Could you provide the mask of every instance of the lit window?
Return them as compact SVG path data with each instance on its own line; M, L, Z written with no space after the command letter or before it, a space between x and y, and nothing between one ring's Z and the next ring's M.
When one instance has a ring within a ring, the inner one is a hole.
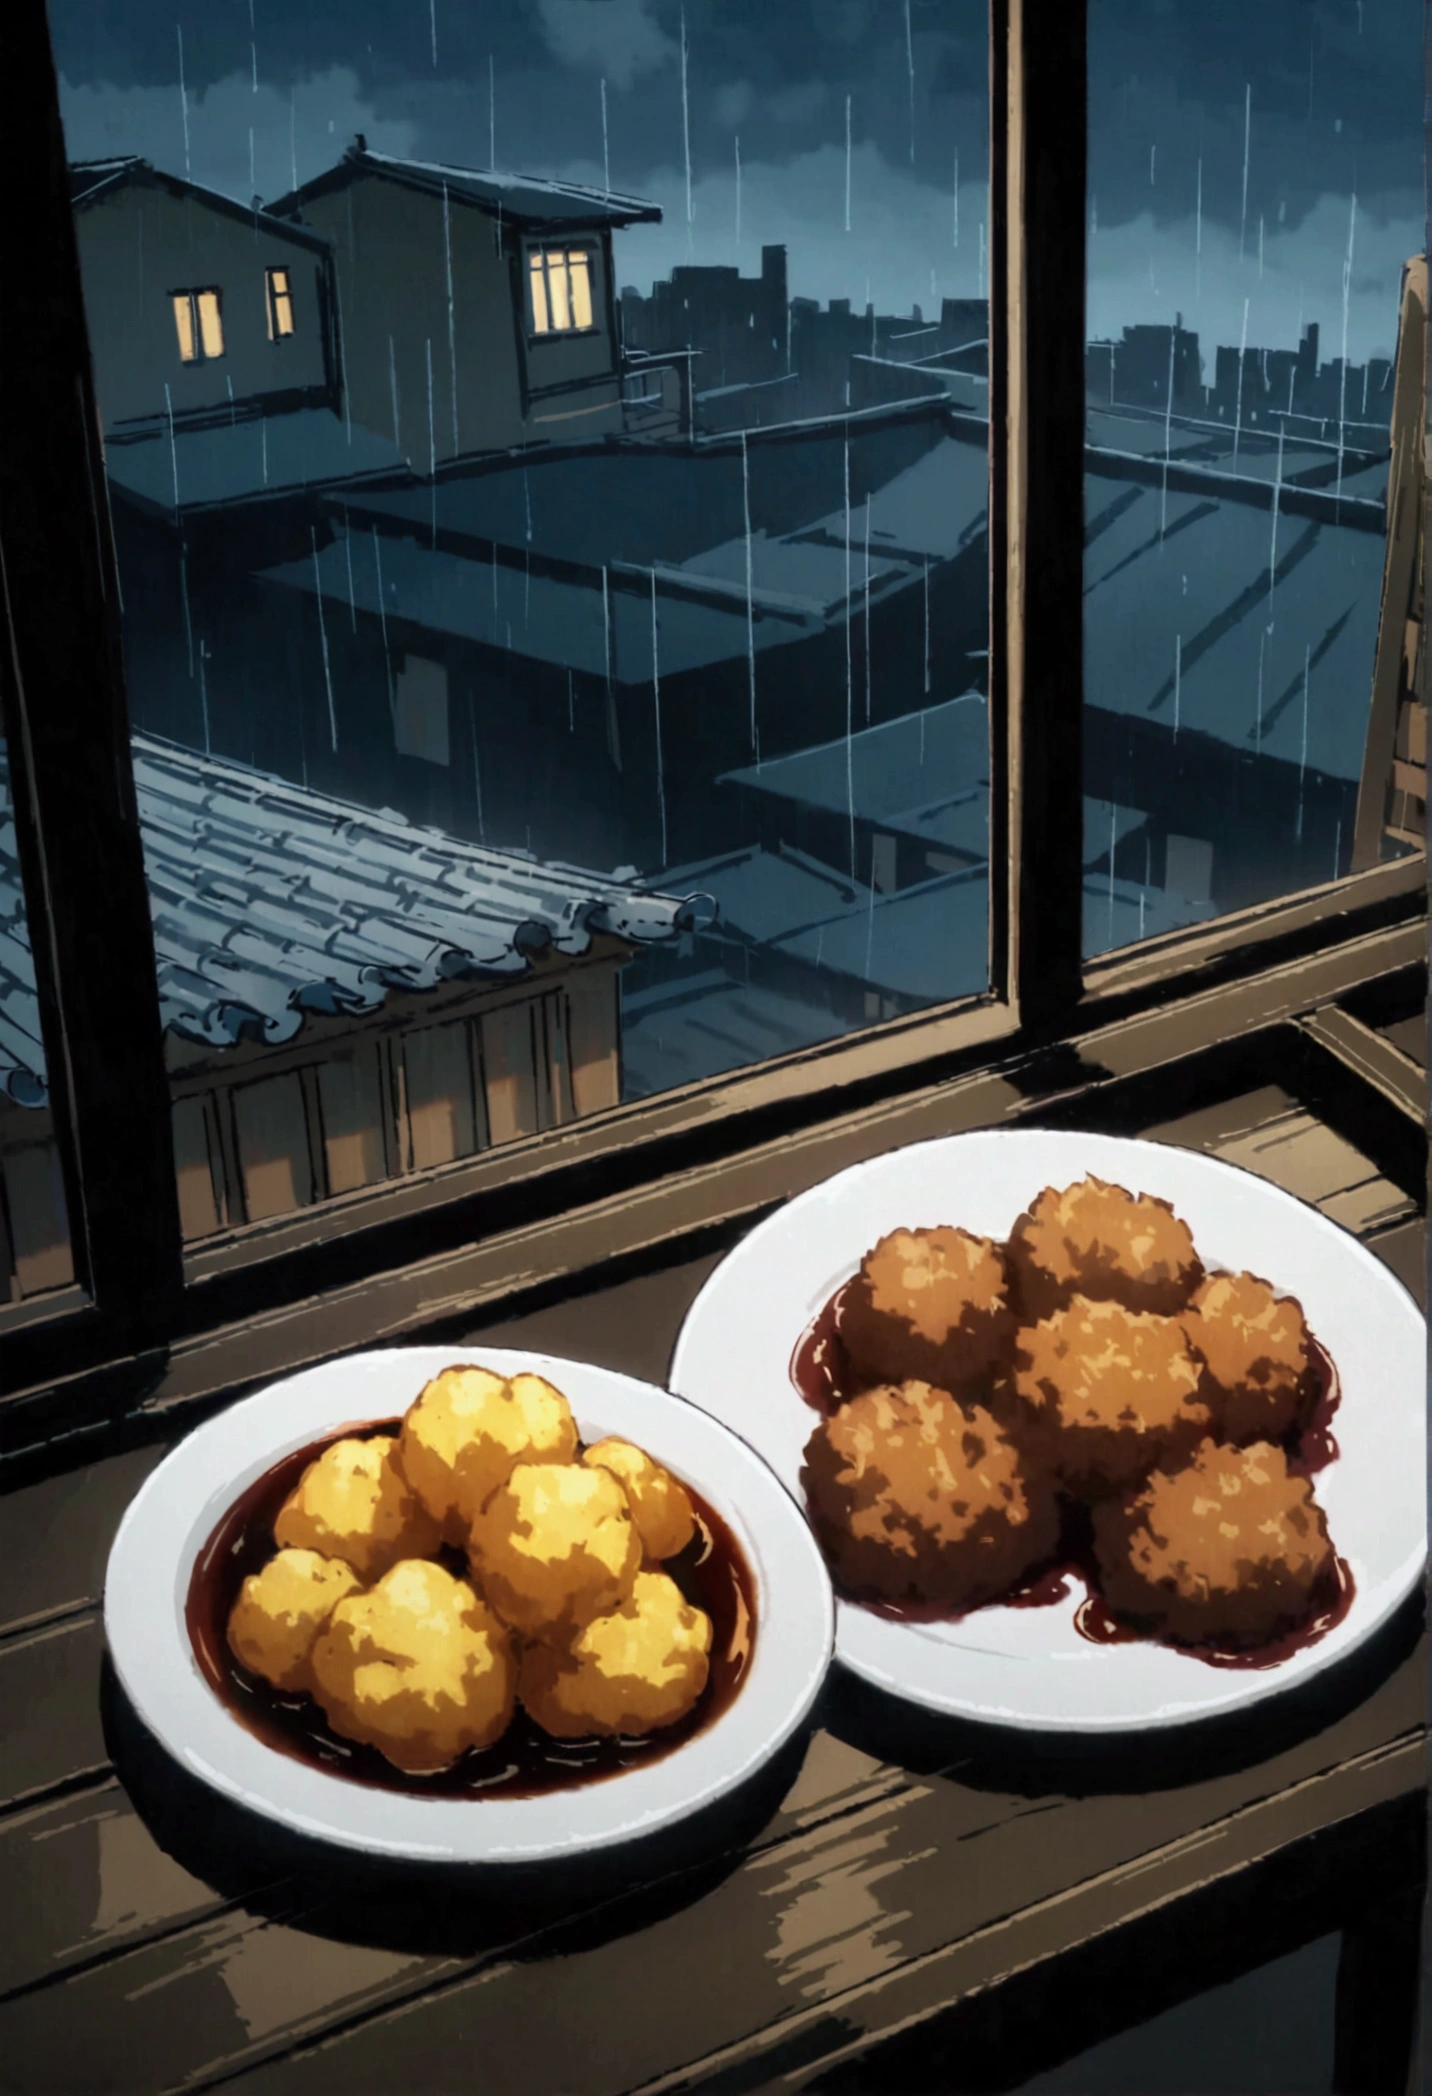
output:
M294 319L290 272L285 268L270 268L265 271L268 332L270 341L291 336L294 332Z
M532 252L529 261L533 333L540 334L561 331L589 330L594 326L589 249L543 249Z
M188 364L216 359L224 356L225 350L219 291L215 289L179 291L171 295L181 362Z

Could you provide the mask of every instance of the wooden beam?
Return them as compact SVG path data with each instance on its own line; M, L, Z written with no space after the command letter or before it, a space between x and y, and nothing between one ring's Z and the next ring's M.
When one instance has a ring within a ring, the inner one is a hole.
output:
M1003 745L996 739L992 777L991 843L992 891L1006 841L1006 887L993 917L992 956L1003 961L1006 993L1026 1029L1053 1029L1077 1002L1081 984L1082 906L1083 573L1085 214L1087 114L1084 0L1049 9L1029 0L998 0L991 17L994 130L991 193L994 229L990 329L991 421L1003 438L1002 466L993 489L990 539L994 577L991 626L992 694L1003 693Z
M120 1351L172 1330L181 1282L179 1219L154 953L128 739L118 589L65 150L44 0L11 0L0 13L0 75L8 89L0 157L7 193L25 203L0 217L0 278L23 291L0 338L0 395L5 401L5 442L0 448L0 579L4 620L0 692L56 1130L63 1167L76 1269Z
M1403 684L1408 622L1422 617L1417 590L1425 497L1424 445L1427 396L1427 338L1428 260L1423 254L1407 261L1403 276L1392 415L1385 560L1372 693L1351 860L1352 872L1372 866L1381 856Z

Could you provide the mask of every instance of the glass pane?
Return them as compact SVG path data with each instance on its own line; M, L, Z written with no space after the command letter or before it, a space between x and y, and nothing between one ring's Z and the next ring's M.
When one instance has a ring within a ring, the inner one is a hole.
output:
M96 0L53 0L54 32L123 597L127 676L169 1061L184 1230L191 1240L464 1158L630 1101L798 1051L987 988L987 27L980 0L802 14L736 9L512 8L224 11L183 0L164 38Z
M1153 10L1129 0L1091 0L1085 603L1086 951L1091 954L1328 881L1351 869L1366 751L1369 792L1381 808L1393 753L1425 752L1425 714L1397 698L1403 616L1384 621L1385 731L1370 725L1387 545L1387 498L1403 265L1423 247L1422 10L1415 0L1278 0L1239 10L1180 0ZM1372 856L1406 849L1373 818Z
M0 1303L33 1297L70 1284L75 1278L62 1176L50 1104L32 948L22 883L5 739L0 736Z

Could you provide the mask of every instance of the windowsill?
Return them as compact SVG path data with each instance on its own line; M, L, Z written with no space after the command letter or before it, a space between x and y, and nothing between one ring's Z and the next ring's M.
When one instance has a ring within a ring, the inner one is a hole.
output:
M691 1137L653 1176L613 1187L594 1156L561 1187L556 1167L580 1162L561 1148L605 1137L630 1159L635 1146L621 1143L623 1111L514 1148L512 1175L540 1191L513 1219L484 1228L479 1199L442 1205L440 1234L381 1268L377 1260L301 1286L299 1260L322 1261L336 1212L345 1214L344 1243L371 1205L358 1196L293 1224L272 1224L263 1250L286 1291L256 1302L253 1235L212 1252L208 1285L188 1291L195 1310L211 1302L208 1316L147 1364L73 1362L60 1400L56 1375L17 1393L5 1409L13 1448L42 1442L62 1415L73 1427L113 1417L116 1373L135 1395L128 1409L162 1413L207 1402L311 1362L370 1346L462 1329L556 1296L575 1296L633 1265L662 1264L726 1242L779 1202L845 1167L893 1147L965 1130L1052 1116L1069 1123L1082 1111L1107 1115L1124 1092L1178 1095L1183 1073L1239 1056L1278 1069L1302 1054L1327 1056L1327 1047L1292 1023L1304 1014L1425 964L1425 922L1420 916L1241 979L1146 1003L1137 1014L1103 1016L1086 1031L994 1058L989 1051L1008 1019L1002 1007L983 1006L937 1022L943 1032L962 1035L965 1066L900 1090L827 1082L812 1091L809 1069L786 1103L845 1094L845 1110L801 1117L776 1110L752 1141L750 1114L732 1120L720 1154L710 1155L711 1095L688 1095L656 1109ZM831 1057L848 1068L890 1044L882 1032ZM530 1168L545 1148L552 1188L544 1198ZM758 1086L796 1072L759 1072ZM507 1163L489 1153L494 1174Z

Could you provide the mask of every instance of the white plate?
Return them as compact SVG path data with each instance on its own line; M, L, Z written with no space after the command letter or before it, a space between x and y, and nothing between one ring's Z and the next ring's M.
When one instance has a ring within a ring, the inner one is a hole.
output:
M670 1385L745 1436L799 1498L802 1453L816 1420L789 1381L789 1359L804 1328L880 1236L893 1228L952 1224L999 1239L1045 1185L1067 1185L1088 1173L1169 1200L1190 1227L1206 1265L1258 1273L1299 1301L1340 1371L1343 1398L1332 1425L1340 1454L1315 1480L1335 1547L1351 1568L1357 1593L1347 1616L1318 1642L1263 1670L1224 1670L1151 1642L1097 1646L1078 1634L1073 1615L1084 1594L1077 1580L1068 1602L1037 1608L986 1607L948 1626L903 1624L841 1599L837 1603L837 1657L865 1680L928 1709L1043 1732L1104 1733L1171 1725L1247 1706L1327 1668L1370 1636L1419 1581L1425 1553L1425 1326L1413 1300L1377 1258L1316 1211L1250 1173L1180 1148L1078 1132L1004 1129L909 1146L850 1169L793 1200L752 1231L713 1273L687 1316L673 1356Z
M111 1553L105 1586L105 1627L118 1677L144 1724L180 1763L218 1791L297 1832L355 1850L413 1859L495 1864L543 1861L608 1846L664 1828L732 1792L773 1756L808 1716L830 1661L834 1607L827 1572L799 1508L751 1449L701 1411L643 1382L585 1364L527 1352L446 1346L374 1351L307 1370L231 1407L190 1434L150 1477L125 1514ZM358 1785L276 1752L236 1723L199 1671L185 1626L186 1595L197 1553L239 1494L282 1457L342 1427L401 1415L427 1380L456 1361L471 1359L507 1375L529 1370L547 1377L568 1395L584 1441L615 1433L637 1443L693 1486L727 1522L746 1556L756 1589L756 1627L750 1672L718 1720L659 1761L574 1789L520 1799L425 1798Z

